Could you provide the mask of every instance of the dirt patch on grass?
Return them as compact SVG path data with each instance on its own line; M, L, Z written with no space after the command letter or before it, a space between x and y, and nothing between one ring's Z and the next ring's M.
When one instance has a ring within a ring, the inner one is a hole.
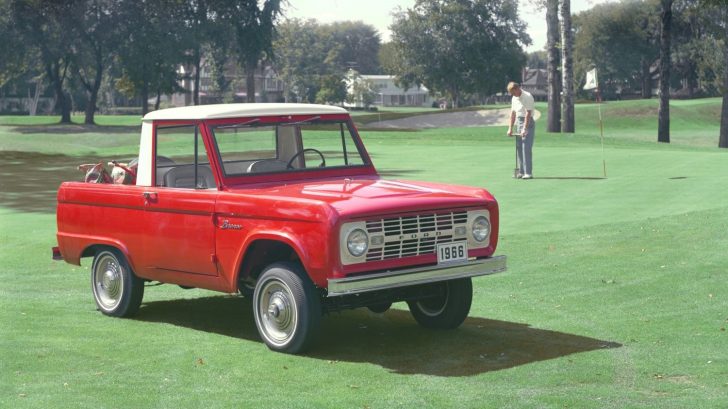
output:
M97 133L132 133L139 134L141 127L139 126L111 126L89 125L79 125L75 124L61 125L56 124L54 125L35 125L17 126L13 127L13 131L23 134L36 134L40 133L61 134Z
M60 184L65 181L82 181L84 174L76 169L80 163L95 163L117 158L80 157L61 155L51 155L29 152L0 151L0 202L0 206L24 211L50 213L55 212L56 202L56 193Z

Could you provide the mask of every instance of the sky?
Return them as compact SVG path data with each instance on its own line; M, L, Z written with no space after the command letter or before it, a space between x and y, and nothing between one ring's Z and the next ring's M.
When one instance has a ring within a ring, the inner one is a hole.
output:
M414 5L415 0L290 0L285 15L290 18L315 19L323 23L348 20L357 21L362 21L375 27L379 32L383 42L389 41L390 35L388 27L392 21L392 12L399 8L406 9ZM530 0L518 0L520 17L528 24L528 32L532 39L533 44L527 48L528 52L543 50L546 43L546 23L544 10L535 10L531 4ZM591 8L597 4L612 2L616 0L571 0L572 15Z

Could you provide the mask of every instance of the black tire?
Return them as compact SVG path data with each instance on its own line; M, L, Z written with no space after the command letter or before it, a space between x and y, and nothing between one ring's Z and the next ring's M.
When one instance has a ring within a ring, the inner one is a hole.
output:
M252 298L254 294L255 287L256 281L240 280L238 288L240 295L246 298Z
M91 269L91 283L94 299L99 311L106 315L116 317L129 317L134 315L139 309L144 294L144 281L135 275L123 254L116 249L106 248L96 253Z
M302 352L311 345L316 336L322 315L320 295L311 281L301 267L293 263L277 262L267 267L258 278L253 295L254 318L259 334L268 347L272 350L280 352L294 354Z
M437 284L443 286L444 296L428 298L416 301L407 301L410 311L417 322L423 327L435 329L454 329L461 325L467 317L469 313L472 301L472 282L470 278L463 278L444 282Z
M390 309L392 305L392 303L382 303L380 304L375 304L367 306L367 307L371 312L375 313L380 314L384 313Z

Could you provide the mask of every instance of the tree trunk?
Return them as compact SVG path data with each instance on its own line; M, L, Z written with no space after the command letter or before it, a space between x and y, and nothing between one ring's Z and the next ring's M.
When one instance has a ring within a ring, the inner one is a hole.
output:
M161 89L158 88L156 92L155 110L159 110L161 102Z
M35 89L31 102L29 109L29 112L30 116L35 116L37 113L37 108L41 91L41 87L42 81L41 79L37 79L36 82Z
M558 4L559 0L548 0L546 7L547 35L547 49L548 95L548 115L547 132L561 132L561 86L559 70L559 47L558 49L559 37Z
M147 81L145 80L141 90L142 104L142 116L146 115L149 111L149 106L148 102L149 94L149 85Z
M212 74L211 72L212 79L215 84L221 100L224 101L228 88L229 82L225 76L225 65L227 61L227 56L225 53L217 51L213 49L211 54L212 56Z
M728 148L728 47L724 47L723 51L724 53L723 85L723 94L722 105L721 120L719 142L719 148ZM728 39L728 11L724 10L723 11L725 26L725 38Z
M71 122L70 107L69 102L63 89L63 83L66 76L61 74L60 66L61 64L59 60L52 63L46 63L46 72L54 90L57 103L60 107L61 113L61 119L60 123L70 124Z
M85 112L85 117L84 124L91 125L95 124L95 113L97 108L98 94L101 85L103 74L103 63L100 55L97 55L96 70L93 84L83 83L87 88L87 92L88 100Z
M562 77L563 97L562 106L563 104L562 132L571 133L575 133L574 102L574 94L573 61L572 51L573 49L573 38L570 7L570 0L562 0L561 7L561 14L562 20L561 24L562 54Z
M193 105L200 105L200 77L201 61L201 57L199 47L194 52L194 64L195 70L193 80L194 83L193 88L194 88L193 93Z
M650 62L643 57L641 60L642 82L642 88L641 97L644 99L650 99L652 90L652 84L650 72Z
M54 87L56 95L60 104L61 112L61 118L60 123L67 124L71 124L71 109L69 101L65 93L62 88L62 82L57 81Z
M89 93L86 107L85 112L85 116L84 123L88 125L95 125L95 115L96 107L98 96L98 88L93 92Z
M255 91L255 73L257 66L257 62L253 63L249 62L246 68L246 84L247 102L252 103L256 102Z
M662 7L661 16L660 51L660 104L658 114L658 142L670 143L670 123L669 110L670 90L671 36L672 12L672 6L673 0L661 0Z

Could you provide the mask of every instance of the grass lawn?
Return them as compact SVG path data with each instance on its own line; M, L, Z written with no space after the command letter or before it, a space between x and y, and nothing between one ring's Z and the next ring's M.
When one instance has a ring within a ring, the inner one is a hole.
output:
M363 133L364 140L380 172L388 178L427 180L487 187L498 198L501 209L501 237L498 252L509 256L509 272L475 280L471 317L457 331L441 332L420 329L402 304L380 316L363 309L334 314L324 320L318 345L309 355L289 356L270 352L256 335L249 300L202 290L183 290L175 286L148 286L140 313L135 319L111 319L96 312L90 288L88 259L81 268L50 260L50 247L55 245L54 190L60 180L82 176L73 166L90 158L129 158L136 150L138 127L127 117L109 119L103 126L89 129L48 127L15 120L0 127L0 376L0 408L232 407L431 408L725 408L728 401L728 206L728 151L716 149L720 102L714 99L673 103L672 145L656 144L656 101L634 101L604 104L607 178L603 178L596 105L578 105L576 135L545 134L545 119L539 120L534 151L534 181L512 180L513 144L502 127Z

